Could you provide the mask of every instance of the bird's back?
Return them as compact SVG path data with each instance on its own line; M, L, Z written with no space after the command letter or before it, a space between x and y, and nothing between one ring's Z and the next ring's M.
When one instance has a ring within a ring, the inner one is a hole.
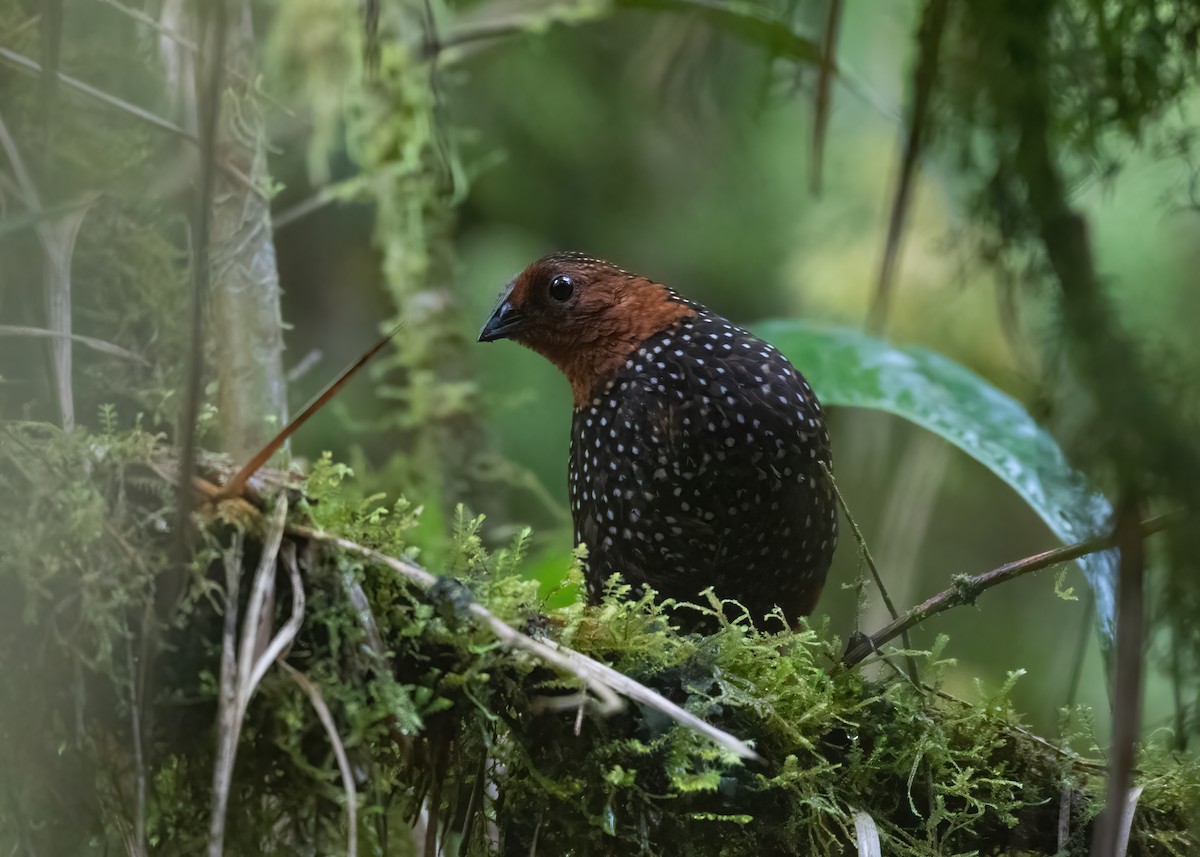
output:
M777 350L698 304L683 301L696 312L646 340L574 414L570 468L570 498L577 540L589 545L588 586L593 600L610 574L618 571L629 584L652 586L660 595L695 602L701 590L711 585L719 597L737 599L757 622L777 604L790 621L813 610L830 564L837 534L835 499L820 464L830 462L829 438L819 403L805 380Z

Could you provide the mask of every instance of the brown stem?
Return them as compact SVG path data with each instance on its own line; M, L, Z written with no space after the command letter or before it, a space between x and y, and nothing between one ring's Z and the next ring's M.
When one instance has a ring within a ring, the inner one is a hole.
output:
M305 406L298 415L261 447L239 471L227 481L217 494L217 499L225 499L241 495L247 482L287 441L313 414L327 403L357 372L391 340L401 325L397 325L393 330L383 337L346 368Z
M897 186L893 199L883 259L873 299L868 314L868 329L877 332L881 331L886 322L899 251L921 154L926 143L933 90L937 76L942 35L946 27L949 0L928 0L923 12L918 38L919 54L914 77L913 105L908 125Z
M882 645L929 618L958 606L973 603L982 592L1009 580L1093 553L1110 548L1117 544L1118 534L1113 534L1032 555L978 575L962 575L955 577L952 586L910 610L903 616L871 635L857 642L849 648L843 657L843 666L850 667L856 665L878 650ZM1165 529L1175 517L1170 514L1164 514L1141 522L1139 526L1142 538Z
M819 194L821 189L822 164L832 97L832 85L836 72L836 61L835 56L843 9L844 0L830 0L821 45L820 65L814 100L811 179L813 194Z
M899 614L884 583L860 529L839 489L829 468L824 462L820 462L821 467L833 488L835 495L844 514L850 524L863 558L869 569L886 608L894 621L899 619ZM910 655L906 659L913 684L920 686L920 674L914 656ZM906 631L902 631L901 636L906 649L912 648ZM855 631L860 630L856 619Z

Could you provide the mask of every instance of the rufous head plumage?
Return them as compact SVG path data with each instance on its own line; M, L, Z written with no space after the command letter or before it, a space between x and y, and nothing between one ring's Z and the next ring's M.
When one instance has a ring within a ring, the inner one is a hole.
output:
M508 284L478 339L484 342L510 338L547 358L564 373L571 385L576 405L582 405L646 339L696 312L662 284L624 270L615 265L576 252L554 253L534 262Z

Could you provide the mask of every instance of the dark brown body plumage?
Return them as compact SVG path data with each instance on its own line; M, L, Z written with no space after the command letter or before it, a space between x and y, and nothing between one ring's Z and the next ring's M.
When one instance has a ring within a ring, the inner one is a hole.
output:
M562 254L535 262L517 281L529 307L556 277L570 279L572 297L599 279L614 311L602 321L621 329L622 315L631 316L624 328L640 328L633 337L614 342L606 335L591 344L604 366L592 372L570 370L558 344L514 335L565 368L576 394L569 468L570 500L576 539L589 547L587 582L593 600L614 571L635 586L649 585L663 596L695 602L706 587L745 606L756 622L778 605L790 621L813 610L830 564L837 536L836 501L820 464L831 465L829 439L819 403L806 381L776 349L704 307L684 299L663 286L577 254ZM586 352L597 318L586 328L572 332L566 324L553 332ZM662 319L646 329L646 317ZM516 284L505 295L511 302Z

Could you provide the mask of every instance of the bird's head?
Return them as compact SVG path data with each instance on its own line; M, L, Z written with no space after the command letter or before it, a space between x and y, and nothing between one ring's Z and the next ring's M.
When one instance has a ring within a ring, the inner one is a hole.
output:
M572 386L576 405L584 404L597 386L607 380L645 340L696 312L663 285L624 270L612 264L576 253L557 253L535 261L508 284L479 336L480 343L509 338L543 355L565 374Z

